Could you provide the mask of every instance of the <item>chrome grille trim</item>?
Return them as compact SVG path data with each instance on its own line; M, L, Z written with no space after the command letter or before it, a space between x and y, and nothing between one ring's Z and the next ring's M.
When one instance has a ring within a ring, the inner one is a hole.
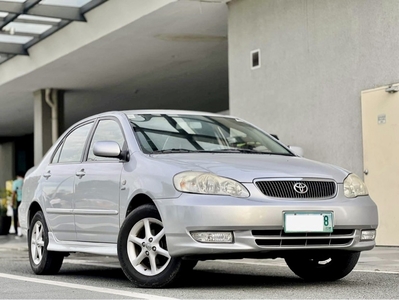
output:
M318 179L259 179L254 181L254 183L259 190L265 195L269 197L275 198L308 199L327 199L332 198L336 195L337 191L337 186L336 182L332 180ZM294 190L294 185L297 183L305 184L308 188L308 191L302 195Z

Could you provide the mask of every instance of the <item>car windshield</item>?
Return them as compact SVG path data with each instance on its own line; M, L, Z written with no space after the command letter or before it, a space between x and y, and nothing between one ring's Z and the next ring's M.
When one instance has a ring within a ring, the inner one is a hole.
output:
M144 153L182 153L199 152L226 153L230 152L235 153L248 153L263 154L294 155L282 146L271 137L247 123L237 118L218 116L185 115L181 114L137 114L131 115L127 114Z

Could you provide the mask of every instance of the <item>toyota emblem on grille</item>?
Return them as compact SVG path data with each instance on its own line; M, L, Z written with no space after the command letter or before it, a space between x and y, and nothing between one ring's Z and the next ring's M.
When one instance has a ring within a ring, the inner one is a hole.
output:
M305 194L308 190L308 186L306 184L302 183L295 183L294 185L294 189L297 193L301 194Z

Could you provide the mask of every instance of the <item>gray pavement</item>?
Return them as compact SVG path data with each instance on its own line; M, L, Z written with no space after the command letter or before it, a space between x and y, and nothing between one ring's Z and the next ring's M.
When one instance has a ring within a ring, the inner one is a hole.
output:
M9 234L7 235L0 235L0 251L13 250L23 251L27 251L28 250L28 246L26 236L19 237L14 234Z
M377 246L373 250L362 252L360 259L355 269L356 271L373 272L377 272L399 274L399 247ZM28 251L28 246L26 236L18 237L14 234L8 234L10 235L0 236L0 252L5 251ZM268 259L260 260L247 259L243 260L235 260L230 262L250 264L270 264L282 266L285 266L285 262L281 259L272 260Z

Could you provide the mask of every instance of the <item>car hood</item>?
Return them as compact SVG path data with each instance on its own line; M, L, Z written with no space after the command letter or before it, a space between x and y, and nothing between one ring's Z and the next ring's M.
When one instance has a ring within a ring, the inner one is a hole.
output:
M174 167L173 171L179 170L182 171L207 171L225 177L232 178L241 182L251 182L255 179L260 178L317 178L332 179L341 184L349 172L335 166L306 159L302 157L277 155L257 154L239 154L231 153L227 154L211 153L191 153L179 154L175 153L173 154L167 154L151 155L152 158L158 161Z

